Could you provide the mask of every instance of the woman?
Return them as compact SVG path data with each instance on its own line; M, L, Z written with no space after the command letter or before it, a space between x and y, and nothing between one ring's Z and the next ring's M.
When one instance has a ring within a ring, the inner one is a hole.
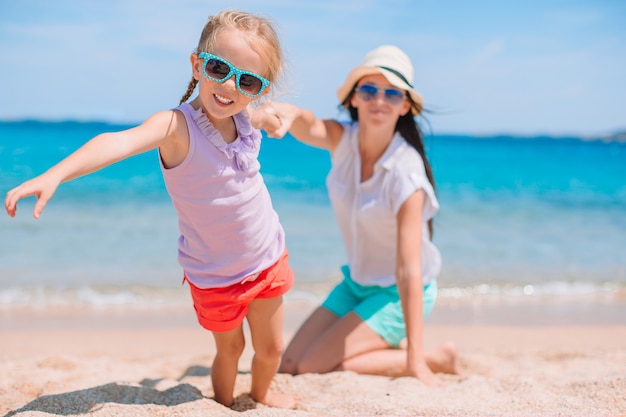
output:
M298 374L310 372L321 373L343 370L369 374L416 377L428 385L441 385L436 372L457 373L457 356L455 346L449 342L428 352L423 349L423 323L433 308L437 294L437 279L441 266L440 253L431 241L432 218L439 208L431 169L425 154L420 131L415 118L422 110L422 97L412 88L413 66L404 52L394 46L384 45L368 53L361 65L351 71L337 93L340 102L350 113L352 122L317 119L311 112L286 103L272 103L265 108L283 123L279 129L266 128L271 136L281 137L288 131L305 144L329 150L332 156L332 166L327 179L327 187L347 251L348 265L342 267L344 278L299 329L283 355L280 372Z

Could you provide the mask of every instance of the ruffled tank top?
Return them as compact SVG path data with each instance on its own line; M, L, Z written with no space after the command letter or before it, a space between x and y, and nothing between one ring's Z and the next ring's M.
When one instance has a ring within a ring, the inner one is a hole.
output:
M284 232L272 204L268 190L259 171L260 165L257 158L260 150L261 132L252 127L248 114L245 110L233 116L238 136L232 143L226 143L201 109L196 110L187 102L174 109L181 112L185 117L189 133L189 151L183 162L174 168L165 168L160 158L160 165L168 192L178 215L180 235L178 242L178 260L188 280L199 288L210 288L223 287L249 279L274 264L284 252Z

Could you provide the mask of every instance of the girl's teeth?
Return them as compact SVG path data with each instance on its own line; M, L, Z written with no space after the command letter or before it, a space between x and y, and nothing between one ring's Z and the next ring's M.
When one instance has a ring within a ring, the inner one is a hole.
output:
M234 101L230 100L229 99L218 95L214 95L216 99L220 102L224 104L229 104L233 102Z

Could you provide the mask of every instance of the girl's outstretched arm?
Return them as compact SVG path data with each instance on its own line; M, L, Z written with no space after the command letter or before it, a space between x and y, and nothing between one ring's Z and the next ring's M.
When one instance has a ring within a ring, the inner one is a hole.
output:
M168 144L181 142L177 138L180 134L174 111L165 111L153 115L140 125L127 130L97 135L63 160L40 175L19 185L8 192L5 199L5 209L9 216L15 217L17 208L17 202L24 197L34 196L38 199L33 212L34 218L39 218L45 206L60 184L96 171L128 157Z

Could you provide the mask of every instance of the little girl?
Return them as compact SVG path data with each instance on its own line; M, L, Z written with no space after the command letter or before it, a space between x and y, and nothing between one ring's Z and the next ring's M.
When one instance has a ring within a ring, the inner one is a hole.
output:
M274 407L292 408L296 400L294 396L270 392L269 387L277 371L282 351L283 296L293 284L293 273L288 263L284 233L259 170L260 132L252 126L248 105L267 94L271 85L282 72L283 60L279 39L270 22L264 18L237 11L224 11L209 18L202 32L197 48L190 58L193 77L178 107L154 114L139 126L119 132L100 134L43 174L25 182L7 193L4 207L11 217L15 217L17 201L27 196L37 196L33 217L37 218L60 184L103 168L125 158L157 148L164 180L179 218L178 260L184 271L184 279L189 285L199 323L214 334L217 352L210 371L216 400L226 406L232 405L239 360L245 344L242 322L247 319L255 352L251 367L252 380L250 394L255 401ZM197 86L200 92L192 101L187 102ZM268 118L259 112L259 121Z

